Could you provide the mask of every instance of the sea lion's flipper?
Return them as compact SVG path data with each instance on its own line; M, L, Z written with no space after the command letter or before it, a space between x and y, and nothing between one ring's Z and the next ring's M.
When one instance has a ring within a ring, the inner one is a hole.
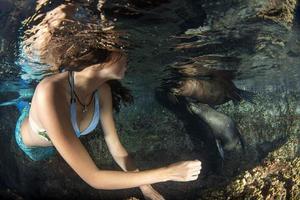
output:
M215 139L217 148L218 148L218 150L222 159L223 161L224 159L224 151L222 145L221 145L219 140L217 139Z

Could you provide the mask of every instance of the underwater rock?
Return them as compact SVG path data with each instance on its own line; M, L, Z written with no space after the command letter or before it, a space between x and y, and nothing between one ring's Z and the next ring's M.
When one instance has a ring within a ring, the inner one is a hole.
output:
M289 26L293 23L294 18L295 14L295 9L297 2L296 0L269 0L262 10L260 10L257 14L258 17L261 18L271 20L275 22L283 24Z
M285 52L289 41L295 46L288 54L290 58L297 58L299 42L295 39L289 38L294 4L284 0L282 6L291 6L287 9L283 8L275 18L271 16L273 11L265 8L272 1L237 0L221 1L201 0L196 2L204 9L197 14L188 13L193 9L186 9L186 1L178 1L175 7L172 1L158 5L153 0L145 11L137 5L138 10L125 10L124 15L116 13L121 27L135 33L136 46L147 46L148 49L136 49L133 55L137 61L132 66L134 84L137 100L136 104L118 115L117 123L124 143L135 156L139 166L144 169L160 166L165 163L180 159L195 158L200 154L195 152L196 147L201 150L205 143L191 139L179 119L151 101L152 96L143 95L153 92L148 89L159 82L156 77L166 77L159 67L174 61L177 62L181 59L191 58L191 67L187 66L183 69L178 69L176 76L198 78L207 78L207 71L200 71L192 66L203 65L209 70L233 71L234 75L233 83L239 88L250 91L263 91L255 98L256 106L242 101L235 107L229 101L215 109L229 117L239 126L246 142L247 155L243 155L239 152L233 152L225 159L223 175L206 174L198 181L184 185L168 183L158 186L168 199L224 199L251 198L255 197L274 198L278 195L292 199L299 199L299 142L291 142L290 135L299 135L299 97L290 91L278 90L283 75L292 67L285 59ZM76 176L59 156L44 162L34 163L27 159L15 145L14 138L10 136L15 127L5 124L1 124L1 148L3 155L0 160L1 178L7 185L14 186L27 195L28 199L46 197L47 193L54 199L68 198L91 199L128 198L140 193L136 190L118 191L95 191L88 187ZM109 169L116 167L105 146L101 130L81 140L96 161L102 168ZM169 35L180 34L175 39L180 40L170 53L166 53L167 45L164 31L169 31ZM1 114L1 121L10 121L17 118L17 114L7 110ZM274 144L278 138L283 138L287 143ZM123 21L121 20L127 13L132 16ZM145 17L145 26L137 20ZM189 30L189 23L197 27ZM257 16L262 11L266 11L264 16ZM36 20L42 20L43 15L38 15ZM152 26L159 21L163 26ZM197 20L197 16L205 16L206 18ZM279 76L273 76L271 69ZM205 150L202 155L210 155ZM203 166L208 164L203 158ZM151 19L157 19L157 12L160 19L156 21ZM177 48L180 53L172 51ZM271 79L275 82L264 82ZM297 75L298 70L292 74ZM174 27L181 24L180 28Z
M300 164L299 151L298 153L294 150L299 144L299 138L293 136L280 148L272 152L264 159L260 165L242 173L238 176L229 184L225 188L209 189L199 193L203 199L246 199L250 198L261 199L290 199L295 200L300 198ZM292 159L288 156L292 154Z
M21 26L21 20L22 20L29 15L32 10L34 6L32 0L17 1L7 0L1 0L0 11L0 22L1 26L0 33L0 58L1 60L10 61L14 60L17 50L17 42L16 42L18 35L18 30Z
M11 190L9 189L3 190L3 192L0 188L0 198L3 200L24 200L24 198L19 195Z
M299 104L299 89L297 82L299 61L295 56L298 51L297 44L299 40L294 34L298 35L297 29L292 33L295 16L296 1L228 1L224 2L204 0L200 2L207 17L202 26L186 30L180 35L173 37L178 41L173 49L178 52L178 58L168 64L165 76L162 81L162 87L166 88L166 93L171 91L193 97L186 101L194 102L197 93L202 94L200 85L213 79L207 71L230 70L234 75L232 79L237 88L258 93L253 100L255 105L242 102L234 106L229 102L225 103L223 98L216 110L230 117L237 124L245 139L247 154L243 157L240 152L232 153L224 163L224 172L225 180L220 176L207 178L207 185L203 192L199 192L199 199L242 199L246 198L265 199L298 199L299 195L297 183L297 179L288 179L282 178L282 169L287 176L291 176L292 168L297 168L299 160L299 116L297 112L297 104ZM273 156L281 161L274 161L268 155L287 148L292 150ZM194 88L193 92L185 94L179 89ZM272 167L268 167L262 160L270 160ZM256 178L252 178L255 170L260 171ZM232 62L222 59L228 57ZM206 70L197 69L204 66ZM209 99L201 102L209 103ZM289 57L295 58L293 62ZM212 95L216 90L211 90ZM248 178L253 181L248 183ZM286 74L288 68L290 73Z

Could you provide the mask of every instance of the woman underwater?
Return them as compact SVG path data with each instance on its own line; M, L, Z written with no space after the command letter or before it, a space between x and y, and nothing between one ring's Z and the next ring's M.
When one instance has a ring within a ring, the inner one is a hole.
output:
M108 48L97 46L93 46L93 42L88 41L92 36L85 32L84 36L79 33L80 40L73 35L64 33L60 35L51 31L51 38L38 43L39 38L35 38L36 44L44 44L38 49L42 52L43 46L45 51L39 55L55 70L60 72L46 77L38 84L33 95L31 103L20 102L18 106L21 112L16 127L15 135L18 146L33 160L39 160L46 159L57 151L68 164L87 184L96 189L105 189L109 190L139 187L146 198L153 199L164 199L161 195L152 188L150 184L169 181L178 181L182 182L196 180L201 170L201 162L197 160L177 162L161 168L139 171L134 164L126 150L122 145L117 134L113 117L114 100L112 87L108 82L123 79L127 65L127 58L126 53L115 48ZM96 127L100 119L106 143L113 158L116 162L125 172L109 170L102 170L98 168L79 139L80 136L91 133ZM48 20L47 25L53 23L53 31L61 21ZM63 12L68 14L67 5L63 5L56 13ZM43 31L47 37L49 32L49 27ZM51 17L55 16L55 12L52 12ZM124 102L125 97L120 95Z

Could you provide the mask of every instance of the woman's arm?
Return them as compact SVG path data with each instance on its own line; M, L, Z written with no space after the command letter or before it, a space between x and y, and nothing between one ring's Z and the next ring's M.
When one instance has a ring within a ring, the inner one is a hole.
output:
M121 168L122 170L127 171L138 171L133 161L128 153L121 143L118 136L115 126L115 123L113 118L112 97L110 86L108 84L104 84L99 88L100 92L100 104L101 106L100 110L101 114L101 120L102 126L104 133L104 138L108 147L109 150L112 156L116 162Z
M67 103L62 103L60 98L64 95L58 91L53 84L45 83L40 85L39 91L36 95L38 102L37 106L40 111L38 114L42 124L45 128L53 144L59 153L74 171L87 183L94 188L99 189L118 189L135 187L146 184L150 184L170 180L168 170L168 168L160 168L136 173L134 172L121 172L117 171L101 170L97 167L85 148L75 134L70 121L69 106Z
M38 91L35 95L35 97L38 102L36 105L40 112L38 112L38 116L43 126L46 130L53 144L61 156L76 173L88 184L92 187L98 189L119 189L137 187L143 185L171 180L176 181L188 181L197 179L201 168L201 161L190 161L180 162L161 168L139 172L124 172L105 170L100 170L96 165L85 148L75 134L71 122L68 102L60 99L65 96L63 92L59 92L59 86L55 86L55 84L50 82L45 81L39 84Z
M103 84L99 89L101 93L100 97L101 109L101 117L102 127L104 131L105 139L109 150L113 158L118 165L125 171L132 171L137 172L140 170L136 166L133 159L131 157L121 143L118 136L115 126L114 118L113 117L112 98L110 86L107 84ZM139 186L145 198L147 197L151 199L164 199L150 184L146 185Z

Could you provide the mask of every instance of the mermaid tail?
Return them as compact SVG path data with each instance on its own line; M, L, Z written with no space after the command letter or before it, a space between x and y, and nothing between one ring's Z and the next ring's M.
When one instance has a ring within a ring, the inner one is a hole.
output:
M16 104L16 108L17 107L20 113L21 113L23 109L27 106L29 106L29 102L27 101L20 100L22 101L18 101Z

